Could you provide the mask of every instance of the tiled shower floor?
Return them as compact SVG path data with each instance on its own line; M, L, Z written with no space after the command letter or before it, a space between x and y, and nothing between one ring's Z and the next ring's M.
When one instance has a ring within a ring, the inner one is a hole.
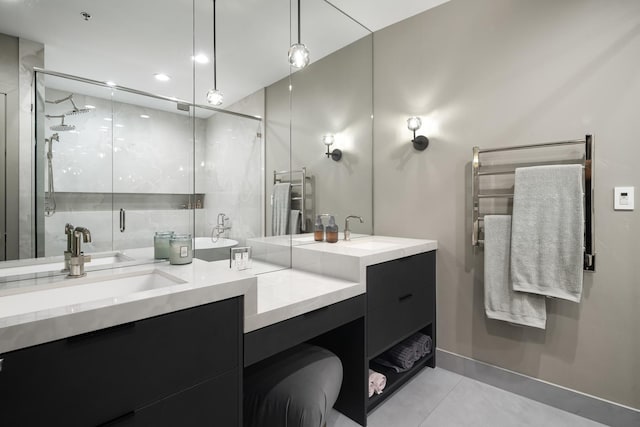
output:
M514 427L518 426L545 427L592 427L604 425L500 389L440 368L432 369L426 368L399 391L368 415L368 427L454 427L461 426ZM357 427L358 425L340 413L332 411L329 416L327 427Z

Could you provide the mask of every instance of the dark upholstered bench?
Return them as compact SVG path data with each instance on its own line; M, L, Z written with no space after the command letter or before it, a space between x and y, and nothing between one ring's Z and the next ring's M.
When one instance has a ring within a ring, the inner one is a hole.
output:
M336 402L342 382L343 373L341 360L334 354L323 348L307 344L301 344L249 367L245 369L244 386L244 427L322 427L326 425L326 415Z

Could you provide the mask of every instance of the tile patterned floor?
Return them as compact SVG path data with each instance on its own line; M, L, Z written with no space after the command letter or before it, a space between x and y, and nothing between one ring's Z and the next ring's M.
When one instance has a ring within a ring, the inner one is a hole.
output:
M368 420L368 427L456 427L460 426L489 427L557 427L595 427L604 425L474 380L440 368L432 369L426 368L395 394L370 414ZM340 413L332 411L329 416L327 427L357 427L358 425Z

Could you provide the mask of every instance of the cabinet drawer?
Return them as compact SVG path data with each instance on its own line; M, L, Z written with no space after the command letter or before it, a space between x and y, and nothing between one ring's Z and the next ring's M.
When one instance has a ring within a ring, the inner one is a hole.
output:
M435 310L434 299L429 297L426 293L417 293L407 297L396 300L372 310L367 313L367 352L369 357L374 357L428 324L434 321Z
M226 371L238 367L240 358L242 305L240 297L76 336L0 355L4 360L0 378L0 425L36 426L47 425L84 426L100 424Z
M238 370L234 370L214 379L208 380L193 387L129 414L103 426L105 427L167 427L240 426L241 403Z
M367 267L367 310L371 311L394 302L401 298L405 298L409 295L425 295L434 291L435 283L435 251L431 251Z
M365 312L365 296L361 295L349 299L266 327L246 334L244 340L244 366L248 366L282 351L363 316Z
M138 399L136 408L155 401L206 379L212 378L239 366L242 334L240 318L243 314L239 297L146 320L137 325L136 356L135 363L138 367L136 388Z

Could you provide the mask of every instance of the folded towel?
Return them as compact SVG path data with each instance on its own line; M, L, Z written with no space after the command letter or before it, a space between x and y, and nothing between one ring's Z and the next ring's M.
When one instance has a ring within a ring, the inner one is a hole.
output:
M510 322L544 329L546 322L546 310L545 297L538 295L513 291L511 286L509 270L511 223L511 215L485 215L484 220L484 288L485 309L487 317Z
M381 394L386 385L386 376L373 370L369 369L369 398L374 394Z
M403 341L395 346L388 350L385 355L388 360L397 366L403 369L410 369L418 358L416 348L413 344Z
M427 355L431 352L432 346L432 341L431 337L419 332L417 332L408 339L415 344L418 353L418 357L421 358Z
M276 183L273 188L272 209L272 235L283 235L288 233L288 222L291 214L290 209L290 197L291 187L290 183Z
M290 213L290 222L289 220L290 227L289 234L299 234L300 232L300 227L301 211L299 210L291 210Z
M552 165L516 169L513 210L511 246L511 269L512 285L514 290L561 298L576 302L581 300L583 277L584 208L581 165Z

